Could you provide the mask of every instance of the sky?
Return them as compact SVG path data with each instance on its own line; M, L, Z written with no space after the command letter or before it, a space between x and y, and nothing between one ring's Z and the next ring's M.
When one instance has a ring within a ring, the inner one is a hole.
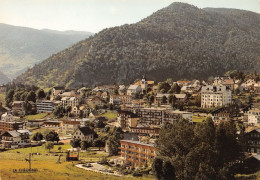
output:
M68 30L86 31L96 33L105 28L128 24L135 23L148 16L154 12L175 2L185 2L196 6L200 8L211 7L232 8L248 10L259 13L260 15L260 0L177 0L179 1L171 0L0 0L0 23L9 24L19 26L30 27L38 29L50 29L63 31Z

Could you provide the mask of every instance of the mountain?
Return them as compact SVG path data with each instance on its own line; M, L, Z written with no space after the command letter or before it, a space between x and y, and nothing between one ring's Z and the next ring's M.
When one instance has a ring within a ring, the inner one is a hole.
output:
M10 80L5 74L4 74L0 71L0 85L5 84L11 81Z
M230 9L216 9L212 8L200 9L192 5L180 3L175 3L154 13L148 17L135 24L127 25L106 29L95 35L87 39L76 44L69 48L51 56L51 57L30 69L15 80L19 82L33 84L50 87L56 85L65 85L68 87L74 87L84 85L92 87L96 85L118 83L130 83L144 74L150 79L161 81L167 78L180 79L200 79L222 74L229 70L255 71L259 71L260 67L260 15L249 11Z
M38 63L47 58L53 54L58 52L74 44L79 41L87 38L92 34L88 32L66 31L43 30L38 30L30 28L14 26L9 25L0 23L0 70L6 74L11 79L16 77L26 71L28 67L32 67L34 64Z

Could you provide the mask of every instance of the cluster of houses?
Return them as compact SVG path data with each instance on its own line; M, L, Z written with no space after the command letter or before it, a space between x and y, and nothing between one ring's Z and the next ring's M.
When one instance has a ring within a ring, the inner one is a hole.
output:
M63 134L68 134L76 139L93 141L95 132L87 127L86 123L91 120L97 120L98 114L95 107L102 109L107 108L111 105L117 109L117 118L113 125L120 126L125 133L132 134L131 138L125 138L120 141L120 159L135 166L147 164L150 159L156 156L155 149L153 143L159 135L160 128L166 123L172 123L181 118L188 119L192 124L194 115L198 112L184 111L180 110L173 106L168 99L174 95L176 103L187 104L195 99L200 99L200 109L216 109L205 116L211 117L217 125L220 121L236 120L254 128L247 132L248 140L248 152L253 153L260 153L260 129L258 129L260 124L260 104L254 103L249 105L245 108L239 108L238 113L234 115L228 109L228 105L234 103L234 99L231 95L236 91L242 92L244 91L256 94L260 92L260 83L253 80L249 80L244 82L223 76L224 77L216 77L212 80L207 82L196 80L190 81L184 80L170 83L170 87L176 84L180 87L180 92L176 93L163 93L158 91L158 86L154 81L148 80L144 77L140 80L128 86L122 85L110 85L98 86L93 89L89 89L85 87L67 92L63 87L53 87L50 100L40 100L35 103L29 101L37 113L52 113L57 106L70 107L70 113L74 116L65 120L46 119L40 120L34 120L26 122L18 122L13 115L18 114L23 114L23 101L14 101L12 105L12 110L2 115L0 123L0 129L2 136L0 145L11 148L26 146L30 141L30 132L25 128L34 127L52 129ZM146 95L151 93L154 97L154 101L150 104L148 100L136 95Z

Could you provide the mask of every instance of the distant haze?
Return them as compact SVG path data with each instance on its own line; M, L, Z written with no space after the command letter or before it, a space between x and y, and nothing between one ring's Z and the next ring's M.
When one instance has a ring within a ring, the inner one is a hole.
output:
M110 27L117 26L128 23L135 23L151 14L157 10L167 6L173 2L185 2L200 7L198 8L213 7L234 8L248 10L260 13L260 0L176 0L101 0L28 0L0 0L0 23L3 23L21 26L31 27L39 29L46 29L44 28L59 30L71 30L84 31L97 32L105 28Z

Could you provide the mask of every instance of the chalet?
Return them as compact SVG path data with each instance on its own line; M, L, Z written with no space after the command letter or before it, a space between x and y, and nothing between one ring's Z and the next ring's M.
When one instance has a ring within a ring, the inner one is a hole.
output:
M1 136L1 147L4 148L12 149L24 147L27 147L31 145L30 135L31 137L32 133L28 130L19 130L15 131L8 131L4 132Z
M0 123L0 132L9 131L20 130L24 129L24 122L9 121L5 121L1 120Z
M247 134L246 132L247 146L247 151L250 153L255 153L260 154L260 128L259 128L248 132Z
M96 134L93 130L86 126L84 127L79 127L74 131L72 135L74 139L80 139L81 141L85 141L92 142L94 139L95 134Z

